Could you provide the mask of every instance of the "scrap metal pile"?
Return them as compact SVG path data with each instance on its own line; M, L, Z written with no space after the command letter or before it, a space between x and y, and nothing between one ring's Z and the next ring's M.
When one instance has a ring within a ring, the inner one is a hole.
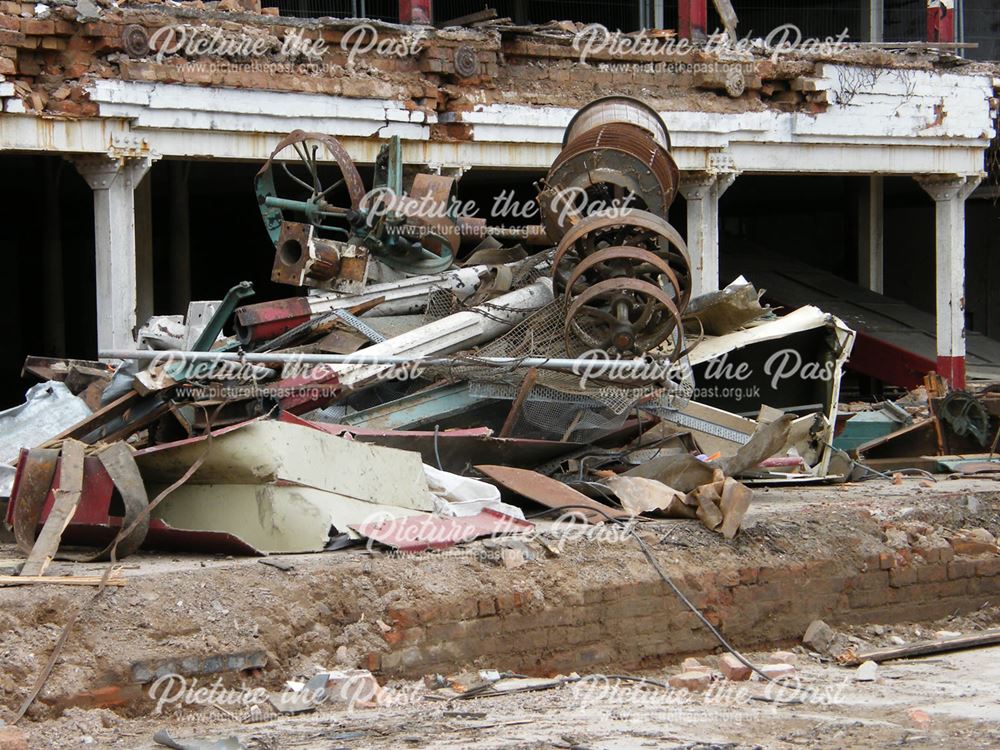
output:
M37 576L62 542L101 548L87 559L107 558L116 537L118 559L140 546L251 553L321 550L367 539L408 551L438 548L487 534L528 532L537 525L524 519L548 508L594 524L646 514L695 519L729 537L737 534L756 482L816 481L845 474L831 446L841 375L854 335L840 320L808 306L780 316L759 304L759 292L740 278L720 292L692 299L691 264L683 238L666 220L680 181L666 128L657 113L637 100L613 96L590 104L572 118L561 151L538 189L540 226L496 226L458 212L455 177L415 172L404 164L398 137L382 146L368 185L342 145L331 136L296 131L280 142L255 178L255 194L274 252L271 280L308 291L284 300L247 303L254 289L244 281L218 301L192 303L186 316L153 317L139 332L140 351L102 351L103 363L29 358L26 369L48 383L20 409L47 412L46 429L18 432L3 458L17 464L6 517Z

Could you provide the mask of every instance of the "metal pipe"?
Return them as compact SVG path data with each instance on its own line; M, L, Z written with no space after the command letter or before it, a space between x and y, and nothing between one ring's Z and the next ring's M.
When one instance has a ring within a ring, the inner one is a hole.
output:
M100 358L127 360L157 360L170 363L229 362L256 364L283 363L341 365L362 365L485 366L567 370L575 373L607 366L612 375L601 373L599 377L622 377L635 372L648 375L652 370L668 372L671 363L630 360L529 357L518 358L502 357L422 357L387 355L339 354L209 352L175 350L124 350L110 349L100 351Z

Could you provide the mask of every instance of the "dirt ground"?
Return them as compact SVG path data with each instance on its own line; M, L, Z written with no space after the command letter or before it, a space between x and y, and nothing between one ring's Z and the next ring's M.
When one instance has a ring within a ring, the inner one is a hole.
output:
M382 704L369 708L324 708L312 714L247 723L231 719L218 709L182 709L169 716L125 720L108 711L72 709L60 719L29 727L32 747L94 747L148 749L160 747L151 740L154 732L167 728L176 741L218 741L232 736L253 750L288 748L581 748L777 748L828 747L994 748L1000 744L1000 700L995 689L1000 677L1000 646L882 664L873 683L855 681L856 670L822 663L797 653L797 677L786 686L718 681L704 693L648 687L595 676L553 690L438 702L422 683L392 683L383 690ZM676 668L645 675L661 681ZM748 655L761 664L770 658L767 653Z
M178 738L221 739L234 734L249 748L424 747L774 747L997 746L1000 742L1000 647L884 664L875 683L852 681L852 671L798 653L799 692L771 688L759 682L739 683L748 693L707 697L625 684L615 689L599 676L546 691L446 702L428 699L423 682L387 684L381 706L351 710L328 707L298 717L247 714L242 704L214 707L171 703L158 715L53 707L53 698L92 686L124 663L146 657L245 649L253 643L270 650L267 672L243 677L245 689L280 690L285 680L306 678L320 670L359 666L360 655L384 643L374 613L428 596L447 596L471 586L501 592L515 579L521 588L553 582L596 584L617 580L646 565L635 545L624 545L612 555L584 537L569 542L558 559L539 558L511 571L484 558L484 542L473 543L461 556L428 555L407 560L361 550L276 558L295 565L289 572L260 564L259 559L143 552L125 560L128 585L108 592L83 614L38 702L21 723L32 748L67 747L153 748L152 733L166 727ZM898 485L882 480L839 486L758 489L741 533L729 542L695 522L659 520L640 527L668 570L723 568L737 560L772 565L794 555L864 555L867 550L844 547L845 531L879 540L887 523L922 523L945 530L973 526L1000 532L1000 486L988 479L926 481L910 477ZM36 586L0 589L0 722L9 720L43 666L70 612L94 593L82 587ZM945 622L860 626L840 631L860 648L890 645L893 637L909 642L943 631L970 633L1000 623L991 601L979 613ZM57 562L53 574L97 574L101 565ZM0 569L21 561L8 543L0 547ZM678 671L677 666L646 674L656 680ZM767 664L769 654L757 653L752 659Z

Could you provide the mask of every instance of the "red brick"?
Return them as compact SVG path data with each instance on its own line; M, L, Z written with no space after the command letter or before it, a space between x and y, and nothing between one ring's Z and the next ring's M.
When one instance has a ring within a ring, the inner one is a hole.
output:
M917 579L918 583L947 581L947 565L925 565L916 567Z
M416 611L412 609L389 608L386 613L386 617L392 625L399 627L411 627L417 625L419 621Z
M510 593L498 595L495 599L496 613L503 613L510 612L522 606L523 602L522 595L518 592L510 592Z
M889 583L891 587L899 587L911 585L917 582L917 574L915 568L910 565L905 567L898 567L889 571Z
M28 750L27 734L22 729L12 726L0 726L0 750Z
M1000 557L996 557L992 558L982 559L976 561L976 576L993 576L1000 575Z
M690 691L699 691L707 689L711 681L711 674L701 671L683 672L679 674L671 676L668 680L668 684L672 687L678 689L686 689Z
M80 32L83 36L114 37L119 33L119 27L111 23L99 22L82 24Z
M376 652L369 652L364 658L365 668L372 672L377 672L381 671L381 667L382 655Z
M401 628L395 628L383 633L383 637L387 644L391 646L395 646L403 642L405 630Z
M773 680L778 680L785 677L789 677L794 675L796 670L794 666L789 664L771 664L760 667L761 670L765 675Z
M0 16L0 28L16 31L20 30L20 23L18 17L9 16Z
M483 598L478 601L477 606L477 610L478 616L482 617L491 616L496 614L496 602L491 598Z
M948 563L948 575L949 579L957 579L973 577L976 573L976 561L963 559L955 559Z
M125 705L142 696L141 685L113 685L79 693L65 700L66 705L88 708L106 708Z
M884 552L879 554L879 569L888 570L896 567L896 555L892 552Z
M731 653L727 653L719 656L719 669L727 680L736 681L744 681L749 679L752 673L751 669L745 665Z
M53 21L49 20L27 19L22 19L20 27L21 31L25 34L39 36L51 35L55 33L55 26Z

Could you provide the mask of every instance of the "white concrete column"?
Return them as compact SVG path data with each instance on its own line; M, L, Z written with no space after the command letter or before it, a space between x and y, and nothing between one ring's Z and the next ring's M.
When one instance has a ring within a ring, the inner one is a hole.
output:
M859 198L858 276L860 285L879 294L883 294L884 252L884 189L883 176L873 175L868 178L868 183L861 191Z
M949 381L953 388L965 388L965 201L983 178L979 175L968 176L954 175L928 175L915 178L935 201L936 215L936 328L938 373Z
M719 290L719 199L737 177L735 172L716 173L712 172L687 172L682 174L679 190L687 202L687 244L692 266L692 297Z
M94 200L98 332L98 349L134 348L139 305L136 254L136 223L134 191L151 166L150 158L128 158L114 159L102 156L90 156L73 159L75 166L93 190Z

